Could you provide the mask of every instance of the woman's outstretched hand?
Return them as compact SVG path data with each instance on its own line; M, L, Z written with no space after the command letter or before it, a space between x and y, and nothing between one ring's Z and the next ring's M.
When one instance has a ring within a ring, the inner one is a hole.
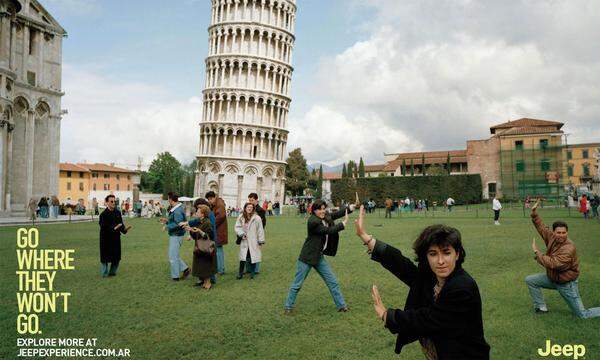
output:
M364 244L368 246L370 251L374 250L373 249L374 243L373 239L371 235L367 234L364 228L364 224L365 212L364 205L361 205L360 208L359 215L357 220L355 220L355 225L356 233L362 240Z
M373 285L372 288L372 296L374 303L374 308L376 312L379 319L380 319L384 322L386 322L387 312L387 308L383 305L381 297L378 291L377 285Z
M346 228L349 218L348 214L348 210L346 209L344 218L342 222L344 226L344 228Z

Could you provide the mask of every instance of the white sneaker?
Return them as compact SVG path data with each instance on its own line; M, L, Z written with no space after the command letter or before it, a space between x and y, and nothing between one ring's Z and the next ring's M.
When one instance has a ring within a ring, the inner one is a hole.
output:
M495 221L495 225L500 225L499 221Z

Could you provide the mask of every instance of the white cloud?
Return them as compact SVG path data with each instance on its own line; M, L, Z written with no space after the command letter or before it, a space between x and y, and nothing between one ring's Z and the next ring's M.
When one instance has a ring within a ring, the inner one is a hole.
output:
M295 121L300 124L291 131L302 131L301 126L317 122L315 113L327 108L335 113L325 115L338 119L337 128L321 132L324 141L337 132L348 138L360 140L374 133L379 134L378 143L393 146L388 151L418 151L422 147L430 150L464 148L466 140L489 137L489 126L511 119L530 117L566 122L565 131L572 133L569 142L596 141L600 132L600 50L593 35L600 32L600 23L593 18L600 10L600 3L588 1L527 2L427 1L367 0L354 3L359 12L367 5L376 13L367 23L357 25L366 32L366 40L358 42L336 55L323 60L314 87L320 101ZM339 161L358 158L346 150L333 146L330 152L307 152L307 160L335 159ZM375 148L361 149L370 161L380 161ZM397 141L399 133L411 141Z
M288 147L290 151L296 147L301 147L304 155L310 162L319 161L328 165L336 165L344 160L353 159L357 161L361 156L366 159L375 159L382 158L384 152L399 151L408 151L409 149L420 148L420 144L411 141L401 130L392 128L383 123L375 113L366 115L355 114L349 118L337 111L316 105L309 110L301 120L291 119L290 124L290 134Z
M116 80L102 75L98 72L64 64L64 76L63 87L67 93L63 99L63 107L70 112L62 119L61 134L61 161L114 162L118 164L137 164L137 156L142 156L145 163L149 163L158 152L168 151L181 161L186 162L192 161L198 151L198 136L202 105L200 98L176 101L169 100L164 90L157 86L141 83L129 83Z

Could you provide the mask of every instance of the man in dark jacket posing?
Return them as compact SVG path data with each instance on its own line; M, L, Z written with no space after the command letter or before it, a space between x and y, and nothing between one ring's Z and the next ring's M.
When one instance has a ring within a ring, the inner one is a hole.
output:
M205 197L210 204L211 209L214 213L216 224L216 229L217 233L216 240L217 268L217 272L222 276L225 272L225 265L223 245L228 244L228 234L226 210L225 203L223 199L217 196L213 190L206 193Z
M308 235L305 241L298 259L296 274L284 306L286 314L291 313L295 303L297 295L300 290L305 279L312 268L316 270L325 282L329 289L337 308L341 312L347 312L348 308L341 292L336 278L329 265L325 260L324 255L335 256L339 239L339 232L345 229L348 219L348 213L354 210L355 205L351 205L347 207L343 206L336 212L328 214L326 210L327 204L322 200L316 200L312 207L312 213L309 218L307 224ZM335 224L334 220L344 217L342 222Z
M125 226L120 211L115 208L115 195L109 195L105 198L106 208L99 217L100 233L100 249L101 273L102 277L115 276L121 257L121 242L120 235L127 233L131 226Z

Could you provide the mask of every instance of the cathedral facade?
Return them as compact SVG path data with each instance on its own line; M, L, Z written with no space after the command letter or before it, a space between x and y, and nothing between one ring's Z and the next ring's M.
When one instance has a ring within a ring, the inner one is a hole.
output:
M62 39L67 34L57 21L35 0L0 0L0 199L0 216L6 216L24 214L25 205L32 199L38 200L43 196L58 195L59 160L61 109L61 98L64 94L61 90L62 50Z
M211 24L208 29L209 37L209 53L205 61L206 69L205 89L203 93L203 117L200 124L200 142L195 184L195 196L202 196L211 189L226 201L227 206L243 206L249 193L256 192L261 200L283 201L285 189L285 157L288 132L287 127L288 114L291 100L290 93L296 7L295 0L212 0Z

